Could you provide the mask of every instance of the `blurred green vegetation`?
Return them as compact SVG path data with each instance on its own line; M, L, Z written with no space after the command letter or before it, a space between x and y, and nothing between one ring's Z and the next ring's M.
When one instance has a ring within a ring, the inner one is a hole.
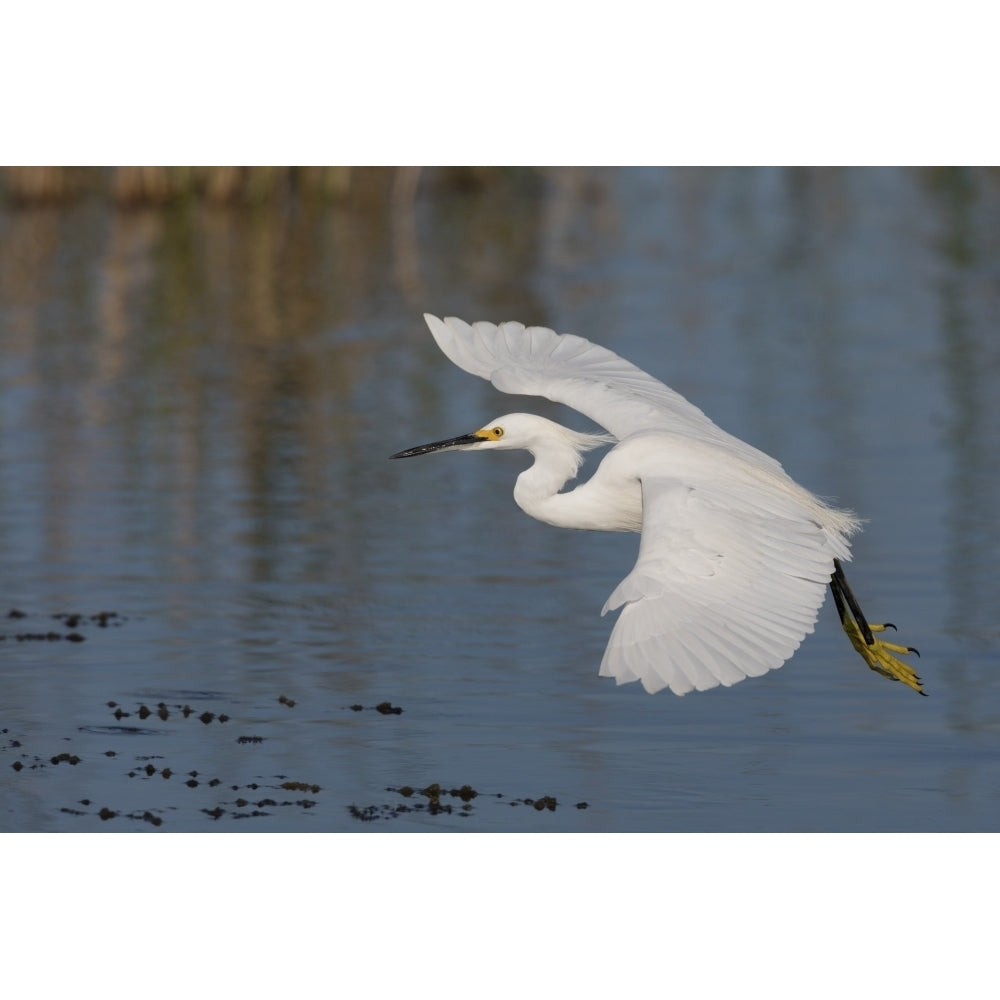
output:
M290 196L329 201L365 200L414 183L430 170L436 182L458 189L477 189L517 172L516 168L476 167L419 168L409 167L296 166L128 166L100 167L56 166L0 166L0 196L8 205L71 204L87 197L99 197L123 207L166 205L193 200L220 205L247 205L271 203Z

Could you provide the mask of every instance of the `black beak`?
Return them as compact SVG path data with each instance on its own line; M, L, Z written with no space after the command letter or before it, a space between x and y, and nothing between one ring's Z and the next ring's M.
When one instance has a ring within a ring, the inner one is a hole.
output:
M390 459L395 459L418 456L455 447L473 445L482 443L483 439L473 434L467 434L454 438L426 444L414 447L389 456Z

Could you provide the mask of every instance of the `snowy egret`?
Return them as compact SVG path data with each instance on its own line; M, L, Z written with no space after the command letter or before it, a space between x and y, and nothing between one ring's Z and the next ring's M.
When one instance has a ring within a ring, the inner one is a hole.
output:
M919 677L898 655L918 652L875 637L891 625L868 624L844 576L842 562L850 559L849 539L861 523L851 512L832 507L792 480L774 459L724 431L685 398L616 354L579 337L515 323L467 322L424 315L438 346L453 363L507 393L542 396L571 406L604 427L609 434L578 433L537 415L514 413L499 417L474 432L401 451L393 459L451 450L525 449L534 463L517 477L513 498L526 514L557 527L641 532L637 563L611 594L601 614L621 607L599 670L621 684L638 679L650 694L666 687L678 695L735 683L781 666L812 630L829 584L844 629L853 646L872 670L924 694ZM605 444L613 444L589 480L566 492L559 492L578 472L585 452Z

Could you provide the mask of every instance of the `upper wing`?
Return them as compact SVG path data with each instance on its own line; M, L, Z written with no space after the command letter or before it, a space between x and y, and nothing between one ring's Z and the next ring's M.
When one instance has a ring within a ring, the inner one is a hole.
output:
M634 568L610 596L603 612L623 605L602 661L600 675L615 677L619 684L639 679L650 694L668 686L675 694L733 684L749 676L757 676L782 665L812 630L833 569L833 555L848 556L845 536L831 537L795 499L746 483L717 489L698 487L664 475L642 479L643 523L639 555Z
M709 441L774 468L781 468L776 461L720 429L699 409L676 392L616 354L575 335L554 333L551 329L508 322L497 325L481 321L471 325L451 316L442 320L427 313L425 319L439 347L453 363L471 373L491 381L500 391L516 394L537 395L569 405L601 425L620 439L634 432L651 429L679 431L692 438Z

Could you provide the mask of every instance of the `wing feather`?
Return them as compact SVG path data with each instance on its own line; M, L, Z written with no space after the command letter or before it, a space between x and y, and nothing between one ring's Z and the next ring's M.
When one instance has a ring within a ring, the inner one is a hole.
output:
M727 493L725 501L706 490L671 477L649 476L642 479L643 523L639 554L635 566L610 596L604 611L622 607L602 662L600 675L614 677L620 683L639 680L651 694L667 686L677 694L731 684L782 666L813 628L832 569L831 541L822 526L803 508L790 503L783 506L750 481Z
M540 396L571 406L605 428L620 439L644 429L671 430L720 445L766 466L780 468L778 462L718 427L697 407L658 380L611 351L575 335L559 334L545 327L528 327L516 322L469 324L455 317L441 319L426 313L424 317L440 349L452 362L465 371L491 381L498 390L512 394Z

